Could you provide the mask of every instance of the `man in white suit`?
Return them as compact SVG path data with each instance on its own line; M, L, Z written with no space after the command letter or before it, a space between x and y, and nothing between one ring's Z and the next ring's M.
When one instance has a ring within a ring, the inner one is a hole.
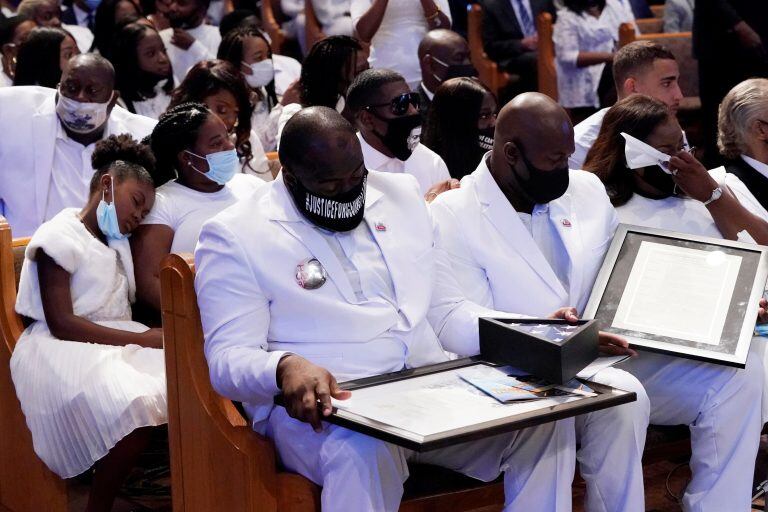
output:
M0 88L0 134L0 207L0 212L9 220L15 236L29 236L43 223L66 207L81 207L87 201L90 181L93 173L91 158L96 142L109 135L127 133L139 140L150 133L156 121L129 113L115 104L119 95L114 89L114 70L108 61L94 54L82 54L72 58L62 76L58 90L34 86Z
M414 178L366 170L355 130L333 109L312 106L297 113L286 125L280 149L283 172L251 197L222 212L204 225L196 251L196 286L212 383L219 394L246 403L255 428L273 439L283 465L322 486L322 510L397 511L411 460L439 465L488 481L505 472L506 511L570 511L574 453L573 422L566 420L445 449L419 454L322 421L331 410L330 398L346 399L350 393L339 389L336 382L447 360L440 344L457 353L478 347L477 316L496 313L467 302L458 290L445 261L434 245L432 223ZM282 391L287 407L273 407L273 397ZM570 309L560 311L560 316L572 315Z
M494 148L481 162L477 170L462 180L460 188L441 195L432 204L431 210L439 230L439 244L448 254L460 286L469 300L494 309L519 312L536 317L546 316L546 309L574 303L581 311L589 297L593 282L617 224L616 217L601 182L595 176L582 171L569 171L567 161L573 150L573 129L565 110L546 96L536 93L523 93L502 108L497 120ZM629 373L611 367L597 373L592 380L638 393L638 402L576 417L577 438L580 443L578 458L587 487L587 511L645 511L641 461L649 413L649 402L642 385ZM601 340L605 352L627 352L625 341L604 335Z

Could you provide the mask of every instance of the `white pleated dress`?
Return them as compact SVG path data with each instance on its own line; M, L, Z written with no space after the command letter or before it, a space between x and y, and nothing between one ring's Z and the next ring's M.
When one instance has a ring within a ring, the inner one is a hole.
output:
M42 307L35 255L40 248L71 274L71 290L74 313L93 322L113 328L136 332L147 331L147 327L131 320L130 302L135 291L130 251L127 239L106 246L90 234L77 216L78 209L65 209L36 231L26 251L16 306L17 312L35 320L22 334L11 358L11 373L18 397L32 435L35 452L53 472L64 478L74 477L89 469L123 438L139 427L160 425L167 422L167 400L163 350L130 345L125 347L61 340L53 337L48 329Z

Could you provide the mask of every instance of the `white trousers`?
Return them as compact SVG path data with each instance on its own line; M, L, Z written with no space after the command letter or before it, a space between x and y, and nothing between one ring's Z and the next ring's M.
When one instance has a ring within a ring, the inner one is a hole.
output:
M691 435L692 455L690 465L693 477L686 489L683 499L684 510L690 512L740 512L749 510L754 467L762 425L761 404L763 389L763 361L753 350L749 354L746 369L739 369L647 352L622 364L622 368L632 373L643 383L651 403L650 423L661 425L689 424Z
M590 380L624 390L636 392L637 401L575 417L577 441L580 445L577 455L581 474L586 484L586 494L585 509L589 512L645 512L642 459L650 411L650 402L642 384L631 373L615 368L607 368L597 373Z
M571 510L571 487L575 466L575 445L573 419L569 419L425 453L417 453L335 425L325 424L322 433L315 433L309 425L290 418L284 408L275 406L268 420L267 435L273 439L282 463L288 470L299 473L323 487L321 499L323 512L380 512L397 511L403 494L403 483L408 477L408 461L442 466L484 481L491 481L504 471L505 511L532 512L566 512Z

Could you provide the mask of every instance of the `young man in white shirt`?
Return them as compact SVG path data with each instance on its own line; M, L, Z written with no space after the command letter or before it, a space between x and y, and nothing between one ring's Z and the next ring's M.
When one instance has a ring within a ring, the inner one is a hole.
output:
M209 4L209 0L172 0L168 7L167 15L172 26L159 32L165 45L174 73L175 83L181 83L191 67L203 60L215 59L221 39L218 28L205 23L205 18Z
M93 42L94 36L90 29L76 24L62 23L62 12L59 0L23 0L18 7L18 14L35 21L37 26L52 27L60 27L68 31L75 40L81 53L89 52Z
M30 236L39 225L55 216L64 207L81 207L87 201L91 177L94 171L91 165L91 158L96 142L109 135L127 133L140 140L150 133L156 121L132 114L115 104L119 95L114 89L114 69L107 60L95 54L81 54L72 58L62 75L58 91L37 86L0 88L0 104L4 107L0 119L0 176L0 211L10 222L14 236Z
M676 114L683 97L679 84L679 68L674 55L666 48L650 41L636 41L623 47L615 53L613 64L613 75L619 100L636 93L648 95L665 103ZM588 153L599 133L604 116L609 108L603 108L574 127L575 149L569 160L569 168L574 169L582 169Z
M230 207L204 225L195 254L197 272L195 281L212 384L221 395L245 403L255 429L272 438L282 465L322 486L321 508L328 511L395 512L399 507L410 460L437 465L489 482L504 472L506 511L570 512L574 449L571 419L419 454L322 420L331 412L331 398L348 399L351 393L339 389L337 382L447 360L440 343L457 353L478 348L477 316L492 313L463 299L441 252L434 247L433 225L413 177L367 171L354 128L333 109L312 106L297 113L286 125L280 149L283 170L276 180L261 187L250 200ZM286 407L274 407L274 396L282 392Z
M366 167L370 169L386 172L411 174L417 179L422 194L426 194L436 184L450 180L449 170L441 157L419 142L421 130L421 117L418 111L419 95L412 92L402 76L394 71L383 69L371 69L363 72L355 78L347 93L347 108L354 117Z
M469 300L493 309L518 312L538 318L547 317L549 308L572 304L582 311L588 299L604 253L611 241L617 224L616 216L602 184L594 175L581 171L568 171L567 159L573 149L572 125L564 109L547 97L537 93L525 93L518 96L503 108L498 117L493 151L486 155L476 171L463 179L461 188L442 194L430 207L439 232L438 245L447 252L457 281ZM641 462L650 408L649 400L640 382L631 374L615 368L606 368L589 377L595 381L637 393L637 402L577 417L575 422L580 470L587 487L586 511L645 511ZM602 353L630 355L625 339L603 334L601 338ZM606 442L607 433L611 433L611 442Z

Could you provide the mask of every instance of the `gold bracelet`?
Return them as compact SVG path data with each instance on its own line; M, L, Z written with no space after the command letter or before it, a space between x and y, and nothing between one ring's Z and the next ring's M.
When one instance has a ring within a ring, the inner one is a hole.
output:
M435 13L425 18L429 22L431 22L437 19L441 11L440 10L439 6L436 5L435 7L436 9Z

